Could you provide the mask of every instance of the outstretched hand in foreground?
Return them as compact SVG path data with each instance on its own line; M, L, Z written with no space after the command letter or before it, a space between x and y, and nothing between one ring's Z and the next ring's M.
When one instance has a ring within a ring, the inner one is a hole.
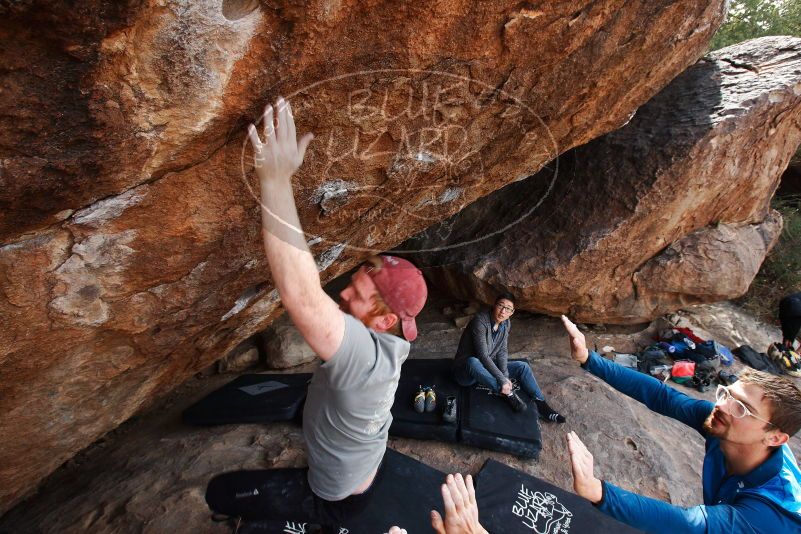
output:
M432 528L439 534L487 534L486 530L480 525L474 487L471 475L463 478L461 474L453 475L449 474L446 478L446 482L441 486L445 515L444 521L440 514L435 509L431 511Z
M488 534L486 530L480 525L478 517L478 510L472 478L469 474L464 478L459 474L453 475L449 474L441 487L445 516L444 520L436 510L431 510L431 523L434 530L439 534ZM394 525L386 534L406 534L406 530Z
M595 477L593 471L593 456L575 433L571 431L567 435L567 442L570 456L573 479L573 486L576 494L589 500L595 504L599 503L603 497L602 481Z
M570 340L571 354L572 358L580 364L584 364L587 360L589 355L584 334L580 332L577 326L564 315L562 315L561 318L563 324L569 336Z

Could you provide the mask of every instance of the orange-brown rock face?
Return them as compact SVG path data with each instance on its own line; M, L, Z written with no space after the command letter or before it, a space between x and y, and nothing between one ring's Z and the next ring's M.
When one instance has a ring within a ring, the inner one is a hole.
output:
M801 39L763 38L720 50L692 66L644 106L625 127L565 154L538 175L494 193L410 242L409 248L440 248L486 235L472 247L458 247L418 256L419 263L431 265L430 275L458 295L492 301L497 290L510 290L519 298L518 307L551 314L566 313L584 322L641 323L685 305L728 299L744 294L781 230L781 218L768 204L789 161L801 141Z
M723 0L561 2L521 8L519 2L379 2L366 7L354 1L262 2L251 0L172 0L47 2L31 0L0 8L0 265L0 481L0 514L74 453L133 414L151 398L173 387L267 325L280 312L260 248L258 207L249 187L243 130L266 102L282 94L292 101L299 128L317 136L296 179L296 201L325 281L348 269L371 250L386 250L503 185L537 171L556 154L621 126L637 108L701 55L723 16Z

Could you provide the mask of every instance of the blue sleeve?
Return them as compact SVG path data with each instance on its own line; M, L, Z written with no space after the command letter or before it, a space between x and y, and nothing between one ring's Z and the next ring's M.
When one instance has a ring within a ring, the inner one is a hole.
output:
M677 533L696 534L707 534L707 517L703 506L697 506L689 508L682 508L654 499L638 495L624 490L604 481L603 486L603 500L597 509L622 522L651 534L673 534Z
M653 411L680 421L702 433L703 423L714 408L714 404L708 401L695 399L670 387L653 377L624 367L602 357L591 350L588 360L582 365L589 372L605 381L614 388L632 398L641 402Z
M599 510L614 518L631 526L652 534L672 534L676 533L703 534L711 533L754 534L758 532L797 532L799 525L768 504L755 498L741 499L732 505L722 504L708 506L702 505L684 508L626 491L604 481L604 495L602 503L598 506Z

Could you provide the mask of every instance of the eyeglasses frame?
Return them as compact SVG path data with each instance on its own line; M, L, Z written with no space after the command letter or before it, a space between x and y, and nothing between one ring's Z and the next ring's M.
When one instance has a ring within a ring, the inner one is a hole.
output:
M739 417L732 413L728 414L735 418L741 419L747 416L750 416L773 427L777 427L775 424L752 413L744 403L732 395L731 394L728 387L721 384L717 388L715 393L716 405L721 405L722 400L724 405L732 402L732 401L742 407L744 414ZM725 395L724 399L719 399L720 395L719 391L724 391Z

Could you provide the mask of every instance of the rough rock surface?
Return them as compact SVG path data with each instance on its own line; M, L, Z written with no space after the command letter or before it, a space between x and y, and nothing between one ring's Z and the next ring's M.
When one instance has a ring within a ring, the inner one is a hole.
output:
M535 172L556 154L619 127L641 105L700 56L723 17L724 0L571 1L524 6L517 1L379 2L367 8L351 1L147 0L122 2L26 0L0 5L0 318L0 513L35 487L36 482L100 436L270 323L277 313L278 298L267 276L259 236L259 212L250 186L243 130L280 93L292 100L300 131L312 130L317 137L295 182L301 218L326 281L351 267L371 250L385 250L511 181Z
M305 458L301 428L287 424L245 425L190 429L180 423L180 410L233 377L229 375L193 380L175 392L163 406L125 424L52 475L36 496L16 507L0 519L0 532L92 532L96 533L229 532L227 528L212 522L203 497L208 479L225 470L304 466ZM389 446L438 469L451 472L476 473L486 459L490 457L543 478L571 491L571 480L564 433L574 429L594 454L597 473L619 486L680 505L688 506L702 503L701 482L703 443L699 436L673 420L658 416L595 379L569 360L567 341L558 320L524 313L516 314L509 348L515 357L528 357L549 401L569 418L565 425L542 425L544 447L539 461L532 461L460 445L392 438ZM730 304L697 306L680 313L682 322L723 342L733 331L740 340L763 350L766 340L778 339L778 328L763 325ZM451 357L461 332L432 304L422 313L419 339L413 344L411 358ZM586 334L590 343L630 351L649 343L652 328L610 326L594 328ZM801 438L795 436L789 444L797 457L801 454ZM711 398L712 391L702 395L689 388L677 387L693 396ZM309 372L308 366L293 371Z
M686 305L727 299L743 295L781 230L781 218L769 209L770 200L789 161L801 141L801 39L764 38L723 49L696 63L639 110L625 127L566 154L537 175L488 196L406 244L411 249L442 249L416 256L418 262L433 266L427 274L457 295L491 302L498 290L507 289L519 297L518 307L551 314L567 313L581 321L601 323L640 323ZM467 248L452 245L487 236Z
M244 341L222 359L217 362L216 369L218 373L224 373L242 371L255 366L259 363L260 356L258 347L252 337Z
M314 361L317 357L316 355L286 314L274 321L262 335L264 351L266 355L266 364L269 369L284 369L294 367Z

